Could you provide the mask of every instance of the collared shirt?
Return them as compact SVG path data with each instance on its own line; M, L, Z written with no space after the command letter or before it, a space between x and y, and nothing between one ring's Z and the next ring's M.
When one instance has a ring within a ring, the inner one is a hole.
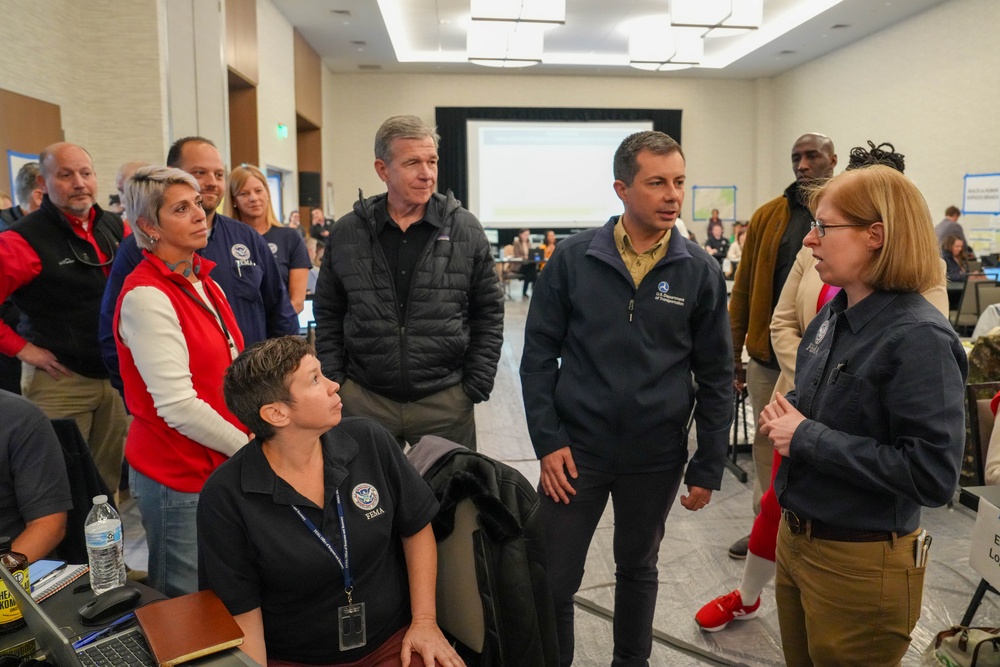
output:
M918 293L875 292L847 309L847 293L842 291L822 309L804 333L796 361L795 389L787 398L806 418L794 432L788 457L783 459L773 485L780 504L803 518L817 519L834 526L856 530L910 532L919 526L920 506L938 506L950 499L957 484L964 450L964 384L967 371L966 356L949 322Z
M672 229L668 229L660 239L652 246L641 254L636 252L623 225L624 213L618 220L614 227L614 235L616 247L633 279L635 286L638 287L642 280L654 265L666 255Z
M348 418L322 436L324 476L324 503L322 508L303 496L273 471L258 440L249 443L215 471L202 490L198 507L200 587L213 588L234 616L260 607L268 654L277 659L316 664L355 661L368 654L409 621L408 576L399 538L415 535L437 515L438 504L430 488L409 463L389 433L369 419ZM290 505L298 506L340 553L344 553L335 493L339 490L344 515L354 587L353 601L366 603L368 646L340 653L336 638L337 608L347 603L341 568L297 517Z
M421 221L411 224L404 232L388 214L386 199L377 203L374 210L377 236L395 283L395 292L399 314L399 321L405 323L406 308L409 296L413 273L427 245L435 238L442 224L436 207L428 205Z

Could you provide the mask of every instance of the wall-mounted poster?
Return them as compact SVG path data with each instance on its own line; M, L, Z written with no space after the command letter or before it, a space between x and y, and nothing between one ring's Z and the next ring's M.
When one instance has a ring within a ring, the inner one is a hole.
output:
M732 222L736 220L736 186L693 186L693 221L708 220L713 209L718 209L720 220Z

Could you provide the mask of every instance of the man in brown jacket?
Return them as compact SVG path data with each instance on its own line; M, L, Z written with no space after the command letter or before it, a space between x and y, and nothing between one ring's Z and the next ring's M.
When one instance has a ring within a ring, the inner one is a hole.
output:
M761 206L752 216L745 240L742 257L736 273L729 307L732 328L733 350L736 371L735 386L738 392L746 384L756 421L761 411L769 400L780 372L770 341L769 330L770 321L782 288L805 236L809 232L812 216L805 204L804 187L832 176L837 159L832 141L823 134L807 133L798 138L792 147L791 158L796 181L789 186L782 195ZM772 447L767 438L756 433L753 444L753 457L755 470L753 504L755 515L759 510L760 497L770 484L771 476ZM746 558L748 540L745 536L729 548L730 557L740 559ZM742 361L744 344L750 359L744 372Z

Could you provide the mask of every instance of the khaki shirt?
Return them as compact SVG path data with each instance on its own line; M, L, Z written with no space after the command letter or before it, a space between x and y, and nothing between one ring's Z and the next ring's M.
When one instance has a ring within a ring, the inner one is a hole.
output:
M614 235L616 246L628 270L632 276L636 287L638 287L642 280L654 265L665 256L672 230L667 230L658 242L641 254L636 252L623 225L624 213L618 220L614 227Z

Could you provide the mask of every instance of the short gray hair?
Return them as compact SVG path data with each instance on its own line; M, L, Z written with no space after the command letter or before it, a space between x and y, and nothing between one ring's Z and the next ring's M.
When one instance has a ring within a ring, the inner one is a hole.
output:
M391 162L391 143L397 139L423 139L429 136L433 141L436 150L438 148L440 139L435 127L430 126L418 117L413 115L399 115L388 118L380 127L376 134L374 148L376 158L386 163Z
M39 187L37 179L40 174L40 166L38 162L31 161L24 164L18 172L15 181L15 193L19 205L24 206L31 200L34 190Z
M126 211L126 216L130 223L138 245L142 248L151 251L153 247L153 240L138 224L140 217L147 219L155 225L159 227L158 214L166 191L171 185L185 184L200 192L198 184L194 177L180 169L160 166L141 167L134 172L125 185L122 202Z
M613 166L614 178L630 187L639 169L636 156L644 150L660 156L678 153L684 158L683 152L678 142L665 133L657 131L642 131L630 135L624 139L616 151L614 157Z

